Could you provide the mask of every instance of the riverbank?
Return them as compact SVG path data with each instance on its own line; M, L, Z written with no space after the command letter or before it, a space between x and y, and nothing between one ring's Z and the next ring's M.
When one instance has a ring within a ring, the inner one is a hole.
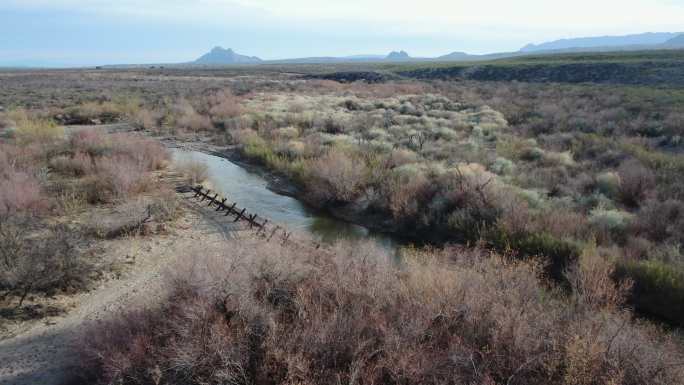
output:
M265 166L243 155L238 146L233 145L223 146L212 143L211 139L205 138L186 140L175 137L158 138L166 147L200 152L205 154L223 158L264 179L267 183L267 188L274 193L296 199L306 205L310 210L331 216L337 220L364 227L374 232L385 234L395 239L400 243L425 243L425 237L419 238L417 234L413 236L401 232L391 219L384 216L368 213L363 205L355 203L334 207L316 207L307 197L306 191L291 180L287 176L269 169Z

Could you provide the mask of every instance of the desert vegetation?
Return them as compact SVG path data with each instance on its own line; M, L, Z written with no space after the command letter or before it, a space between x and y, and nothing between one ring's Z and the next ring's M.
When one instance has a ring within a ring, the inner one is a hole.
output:
M154 223L162 223L175 217L175 193L156 181L152 173L164 167L168 159L167 151L155 141L131 134L108 134L103 131L86 129L67 132L53 120L27 110L17 109L3 115L3 137L0 141L0 300L3 322L24 318L26 314L35 312L33 307L24 307L27 297L44 296L81 291L89 288L91 282L101 277L110 264L92 253L96 238L113 238L145 231ZM99 215L90 215L99 210Z
M84 338L82 363L90 368L91 380L102 383L197 384L231 383L279 384L288 383L311 384L334 383L365 384L672 384L684 381L679 343L650 325L634 321L621 308L629 283L613 283L610 277L613 267L592 248L585 249L576 268L566 272L574 293L570 298L551 289L540 280L541 266L532 262L521 262L480 249L449 248L439 251L407 250L402 267L392 263L389 257L369 244L339 244L331 251L301 250L246 240L225 251L205 250L177 268L168 283L168 298L159 309L134 311L90 330Z
M288 73L168 70L84 72L76 89L67 81L74 73L30 75L23 73L4 75L8 86L1 91L0 203L2 255L8 267L2 278L3 302L17 304L26 296L58 290L82 290L100 268L85 256L83 239L110 239L134 232L153 231L148 218L164 221L175 216L174 192L164 188L153 178L169 159L155 138L205 145L277 175L302 201L338 217L397 235L416 245L403 248L400 264L368 245L341 245L315 250L244 241L220 252L208 251L191 255L194 266L174 266L167 298L155 309L134 309L88 333L83 361L93 380L105 383L292 383L673 384L682 382L680 341L676 333L684 318L684 184L682 92L679 88L615 85L413 80L394 75L371 83L341 83ZM198 162L176 165L188 185L207 179L207 168ZM117 216L95 216L68 231L60 217L106 209ZM74 126L120 123L138 132L104 134ZM35 268L59 273L26 284ZM24 90L21 81L36 87L39 97Z
M577 261L583 247L596 241L599 255L617 265L616 276L631 277L635 282L632 302L640 312L677 325L682 318L680 282L683 278L680 229L682 198L681 113L677 107L684 97L680 90L588 85L576 86L505 83L432 83L342 84L324 81L291 84L295 91L283 92L280 85L271 91L260 90L238 97L226 90L195 102L195 111L212 122L200 131L234 148L241 157L284 175L300 187L303 199L316 206L377 228L407 236L417 241L472 243L483 241L498 251L513 250L523 257L542 257L546 262L548 274L563 283L563 271ZM231 114L216 115L216 104ZM659 215L669 218L657 225Z
M422 242L473 244L482 240L496 250L514 250L522 257L543 257L549 275L562 282L564 269L573 264L586 244L596 241L599 254L617 266L616 276L629 276L635 281L632 302L640 312L673 324L680 324L684 294L678 283L684 276L681 253L682 201L680 177L684 168L681 154L682 118L678 107L684 99L680 89L605 85L573 85L488 82L396 81L374 84L348 83L265 74L237 77L231 72L199 73L190 80L184 71L169 71L166 81L147 84L145 73L129 72L87 75L92 84L107 83L115 93L90 90L85 100L57 103L48 99L31 113L48 122L87 116L87 122L126 121L153 134L187 140L209 138L217 144L229 146L235 155L283 175L300 188L300 196L310 204L358 222ZM190 182L204 178L201 166L183 165ZM60 81L32 78L47 90L68 88ZM669 221L657 220L663 214Z

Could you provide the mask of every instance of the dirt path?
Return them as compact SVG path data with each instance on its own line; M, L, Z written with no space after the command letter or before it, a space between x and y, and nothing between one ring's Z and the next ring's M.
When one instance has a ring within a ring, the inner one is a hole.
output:
M87 324L104 319L124 309L152 304L164 295L164 276L169 266L179 259L192 255L193 251L207 250L213 247L222 247L228 238L240 237L240 231L230 225L184 196L183 201L184 215L173 227L169 234L112 241L107 245L107 254L128 256L132 263L131 269L118 279L101 282L96 289L73 298L73 308L64 315L51 318L40 324L35 325L13 337L0 341L0 385L56 385L63 384L79 374L74 371L78 358L77 345L79 333Z

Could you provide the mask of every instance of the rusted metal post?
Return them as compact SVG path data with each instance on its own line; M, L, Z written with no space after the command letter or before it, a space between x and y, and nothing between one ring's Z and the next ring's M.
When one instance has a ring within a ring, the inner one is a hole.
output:
M261 229L265 232L266 226L268 224L269 220L267 219L265 219L263 223L260 225Z
M223 198L217 205L218 206L216 210L217 212L221 211L226 208L225 203L227 200L227 198Z
M258 215L254 214L248 217L249 225L250 229L256 224L255 221L255 220L257 216Z
M216 193L212 199L211 197L210 203L209 201L208 207L212 207L210 206L215 202L217 197L218 197L218 192L217 195Z
M245 214L246 208L245 208L239 213L238 213L237 217L234 221L234 222L238 222L243 216L244 212Z
M208 199L208 196L211 191L209 188L205 194L202 194L203 196L200 202L203 202L207 197Z
M280 230L280 226L276 226L271 233L267 240L267 242L270 242L271 239L277 231L279 228Z

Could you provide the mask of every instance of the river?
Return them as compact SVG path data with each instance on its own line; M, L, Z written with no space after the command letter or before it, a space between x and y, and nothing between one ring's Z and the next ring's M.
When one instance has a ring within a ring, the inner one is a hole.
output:
M309 207L297 199L271 191L268 187L268 183L262 176L249 171L225 158L194 151L175 149L173 153L174 160L181 161L193 160L201 162L207 165L210 179L215 188L231 202L237 202L238 206L246 208L248 212L257 214L287 228L291 231L298 231L307 233L315 239L325 243L333 243L339 240L371 240L396 255L399 244L395 239L388 235L372 231L365 227L337 219L326 213Z

